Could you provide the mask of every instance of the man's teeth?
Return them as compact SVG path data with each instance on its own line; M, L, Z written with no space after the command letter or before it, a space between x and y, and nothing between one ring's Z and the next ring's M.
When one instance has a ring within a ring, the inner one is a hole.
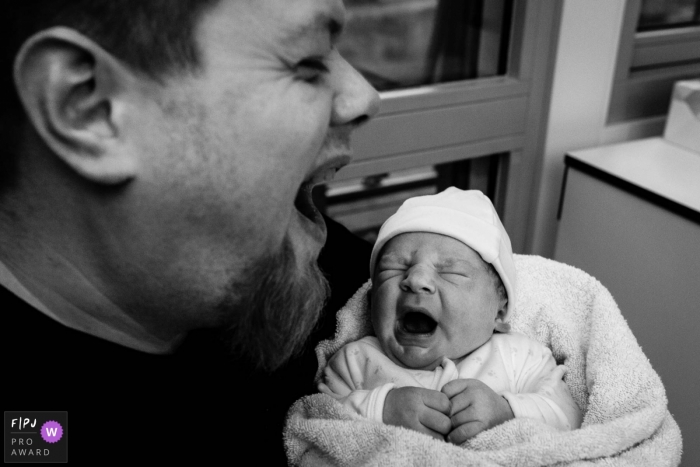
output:
M311 185L312 188L317 185L331 181L335 178L335 174L338 172L339 168L329 168L310 177L304 183Z

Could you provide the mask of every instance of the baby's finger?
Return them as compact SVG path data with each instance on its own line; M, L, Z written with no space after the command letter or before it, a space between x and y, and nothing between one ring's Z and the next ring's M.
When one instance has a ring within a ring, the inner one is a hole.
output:
M450 418L444 414L437 411L428 409L423 411L419 417L419 421L423 426L429 430L440 434L441 439L451 431L453 426Z
M461 392L450 398L451 408L450 415L452 416L463 411L467 409L474 404L474 394L467 390Z
M462 379L457 379L449 382L445 384L441 390L441 392L445 394L450 399L464 390L468 385L468 380Z
M431 430L427 427L421 426L417 431L428 435L436 439L441 441L445 441L445 436L442 434L435 431Z
M446 415L450 415L451 409L451 403L447 395L441 392L433 390L426 390L422 392L422 398L424 405L430 408L442 413Z
M478 421L471 421L473 422L468 422L459 426L450 432L447 436L447 441L454 444L459 445L463 443L469 439L475 436L479 433L485 429L484 424Z
M473 405L459 411L454 411L450 418L452 427L456 428L468 423L476 422L480 420Z
M444 385L441 391L450 399L451 399L456 395L462 392L469 387L473 385L476 380L472 379L457 379L451 381Z

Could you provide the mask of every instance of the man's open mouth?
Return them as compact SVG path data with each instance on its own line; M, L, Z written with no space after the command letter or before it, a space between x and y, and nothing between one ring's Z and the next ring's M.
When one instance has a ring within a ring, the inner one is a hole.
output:
M314 204L312 196L313 187L314 185L310 182L303 182L297 193L294 204L295 208L303 215L315 223L321 222L321 214Z
M399 329L403 332L410 335L432 335L437 327L437 322L431 317L426 314L419 311L409 311L399 321Z
M349 163L350 157L346 155L342 155L333 157L312 171L301 184L296 195L294 203L295 208L305 217L325 230L325 224L322 216L313 201L312 191L315 186L328 181L332 180L335 174L340 168Z

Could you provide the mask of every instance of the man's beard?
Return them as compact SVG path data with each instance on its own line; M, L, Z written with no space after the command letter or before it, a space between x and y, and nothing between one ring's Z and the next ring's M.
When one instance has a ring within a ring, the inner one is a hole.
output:
M269 254L254 263L245 274L245 279L232 285L227 298L219 305L221 313L229 315L234 324L227 333L233 352L246 358L259 369L273 371L302 350L305 342L317 322L324 304L329 294L329 285L316 263L315 259L304 265L299 265L290 240L286 236L281 248L277 253ZM231 297L237 297L235 305L231 303Z

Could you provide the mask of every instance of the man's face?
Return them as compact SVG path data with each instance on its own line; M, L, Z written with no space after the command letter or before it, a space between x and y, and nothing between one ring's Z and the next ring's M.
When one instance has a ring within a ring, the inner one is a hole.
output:
M391 360L404 367L431 370L440 364L443 357L457 359L465 356L489 340L494 330L499 309L504 305L499 299L493 278L488 271L488 266L476 251L457 240L436 233L401 233L386 244L376 265L372 293L372 318L374 329L383 349Z
M311 271L325 239L325 224L310 200L310 186L328 179L350 159L350 131L378 110L378 94L337 52L334 46L345 12L341 0L224 0L204 13L195 32L201 55L201 72L169 79L160 89L149 121L135 121L139 149L144 155L139 182L132 191L138 204L137 216L125 216L134 238L128 245L122 245L138 263L138 269L148 273L135 288L144 290L143 296L153 301L152 289L161 290L161 313L188 328L231 321L234 325L243 313L236 308L257 284L250 284L254 270L259 281L261 261L272 267L286 242L294 261L287 261L287 280L292 282L304 275L319 274ZM314 313L318 310L291 310L287 313ZM233 308L221 312L222 302Z

